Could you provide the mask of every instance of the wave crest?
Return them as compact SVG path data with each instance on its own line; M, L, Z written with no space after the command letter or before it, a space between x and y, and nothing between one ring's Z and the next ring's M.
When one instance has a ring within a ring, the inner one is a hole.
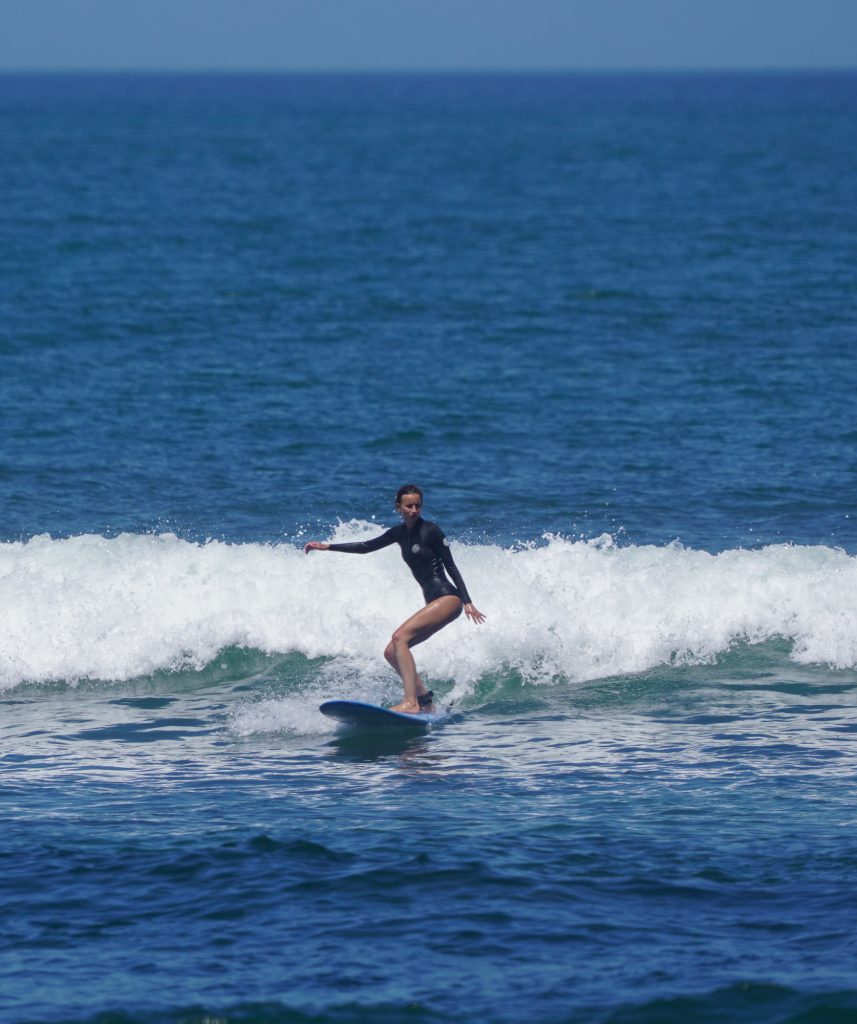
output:
M167 670L201 670L228 646L340 659L376 667L391 629L420 606L420 592L393 548L365 557L320 552L308 556L292 545L191 543L173 535L122 535L112 538L88 535L56 540L46 536L0 545L0 606L5 626L0 636L0 687L83 678L123 681ZM789 640L793 660L844 669L857 666L857 558L830 547L781 545L713 554L680 546L620 546L608 535L589 542L548 535L542 544L516 548L454 544L456 558L478 607L489 617L485 626L473 627L462 619L420 649L419 664L429 676L467 683L501 667L511 667L533 682L559 676L575 680L638 672L664 664L710 662L739 642L760 643L778 636ZM338 526L335 540L376 534L376 525L355 521Z

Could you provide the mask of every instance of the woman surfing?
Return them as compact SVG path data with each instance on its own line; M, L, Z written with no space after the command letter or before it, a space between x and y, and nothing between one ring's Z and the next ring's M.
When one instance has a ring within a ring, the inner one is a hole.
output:
M486 619L472 603L461 575L453 560L448 541L437 524L423 519L421 515L423 493L415 484L406 484L397 491L395 506L404 521L369 541L335 544L313 541L305 545L305 553L315 550L327 550L365 555L398 542L404 560L422 589L426 604L397 628L385 649L384 656L403 681L404 700L391 710L408 713L431 712L433 708L433 691L427 691L417 672L411 649L459 617L462 612L477 625Z

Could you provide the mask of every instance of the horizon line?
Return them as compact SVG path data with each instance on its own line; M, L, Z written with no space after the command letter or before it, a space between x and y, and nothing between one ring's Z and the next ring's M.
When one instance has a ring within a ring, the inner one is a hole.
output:
M158 67L0 67L0 75L72 74L107 75L310 75L505 75L668 74L714 74L737 73L763 74L806 73L826 73L837 74L857 72L857 65L743 65L668 66L628 66L612 65L600 67L435 67L406 68L390 67L368 68L286 68Z

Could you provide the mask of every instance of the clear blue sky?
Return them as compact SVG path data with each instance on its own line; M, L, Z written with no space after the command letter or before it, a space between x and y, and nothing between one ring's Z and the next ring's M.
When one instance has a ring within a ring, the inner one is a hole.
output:
M857 67L857 0L0 0L0 70L39 69L265 70L532 69L627 69Z

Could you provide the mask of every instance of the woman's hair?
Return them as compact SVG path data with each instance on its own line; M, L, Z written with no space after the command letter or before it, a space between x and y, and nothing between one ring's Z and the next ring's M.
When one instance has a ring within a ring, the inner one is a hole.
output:
M402 497L407 494L418 494L422 503L423 497L423 493L420 487L414 484L406 484L399 488L396 497L395 503L397 507L400 505Z

